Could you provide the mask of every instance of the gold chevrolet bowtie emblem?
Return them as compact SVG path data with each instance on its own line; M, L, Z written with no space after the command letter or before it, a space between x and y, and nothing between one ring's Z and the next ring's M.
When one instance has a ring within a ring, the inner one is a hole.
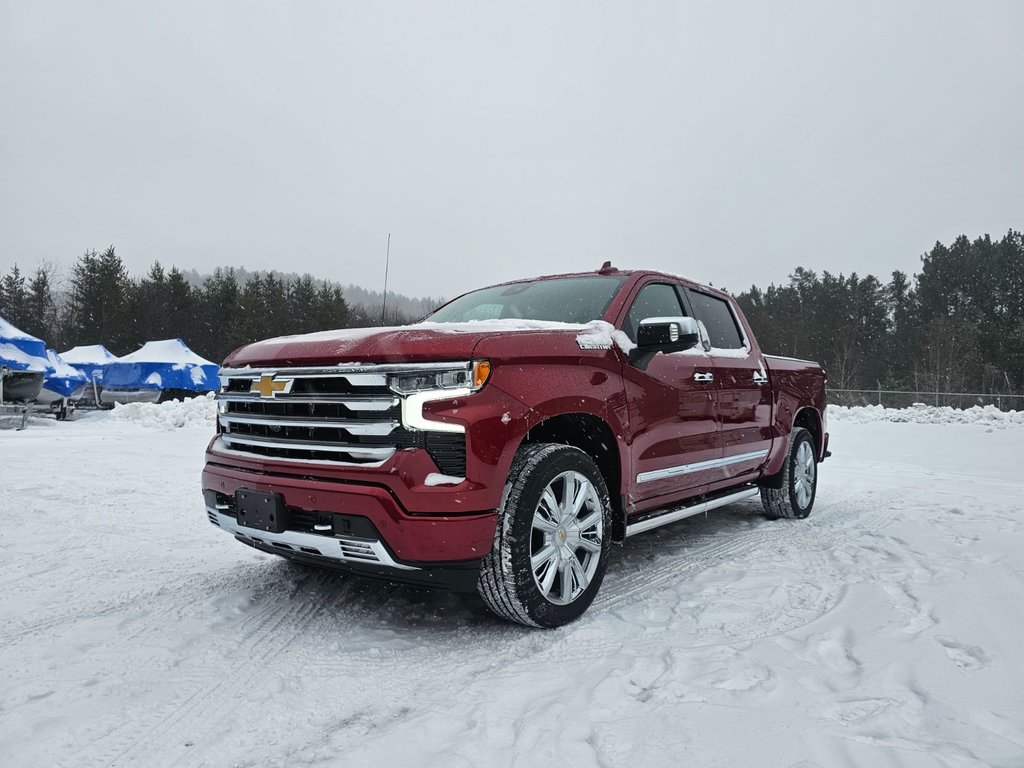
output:
M251 393L257 393L263 398L273 398L279 393L288 393L291 389L293 383L293 379L277 379L274 375L268 374L263 374L260 378L252 382L250 390Z

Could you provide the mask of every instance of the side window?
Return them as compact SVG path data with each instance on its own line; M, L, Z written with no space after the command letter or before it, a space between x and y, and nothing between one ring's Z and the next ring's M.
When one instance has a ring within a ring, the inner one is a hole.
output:
M690 290L689 295L691 304L696 318L704 324L708 332L712 347L722 349L738 349L744 346L741 334L735 318L727 301L695 291Z
M643 287L633 302L624 321L622 330L635 342L637 329L641 320L653 317L677 317L686 316L679 299L677 291L672 285L661 283L651 283Z

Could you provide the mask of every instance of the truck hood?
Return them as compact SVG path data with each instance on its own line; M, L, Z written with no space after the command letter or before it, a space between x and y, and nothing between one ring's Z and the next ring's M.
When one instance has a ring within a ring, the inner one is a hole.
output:
M529 320L487 320L467 323L420 323L408 326L339 330L273 338L245 346L230 354L224 363L226 367L328 365L351 363L438 362L471 359L477 345L486 338L544 334L571 335L584 338L580 347L596 338L600 344L607 338L607 349L611 344L611 326L599 320L585 325Z

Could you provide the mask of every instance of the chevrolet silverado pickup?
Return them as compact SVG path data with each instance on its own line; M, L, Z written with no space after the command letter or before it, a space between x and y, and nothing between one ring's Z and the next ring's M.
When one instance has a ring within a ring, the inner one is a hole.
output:
M461 295L415 325L334 331L271 339L239 348L228 357L220 373L217 432L208 446L202 484L208 520L246 545L299 562L394 580L478 593L488 608L505 619L531 626L552 627L574 620L588 608L601 585L613 542L681 519L759 495L769 518L806 518L814 504L819 464L828 454L824 371L815 363L763 354L737 303L726 293L675 276L648 271L620 271L607 264L596 272L551 276L502 284Z

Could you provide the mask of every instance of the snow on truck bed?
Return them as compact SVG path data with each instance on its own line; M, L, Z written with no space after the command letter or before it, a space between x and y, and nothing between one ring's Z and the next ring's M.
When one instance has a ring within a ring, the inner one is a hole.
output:
M940 766L1021 765L1024 758L1024 681L1019 648L1024 633L1023 428L1010 417L975 424L867 422L868 409L834 410L831 422L833 457L823 465L816 509L808 521L766 521L753 501L635 537L615 550L602 592L582 621L555 631L530 630L492 620L454 595L366 581L296 567L238 544L206 523L197 482L212 425L212 404L200 399L186 403L119 408L111 414L89 413L65 424L39 419L25 432L0 431L0 478L4 492L0 617L0 763L5 765L200 766L396 765L437 766L571 765L576 766Z

